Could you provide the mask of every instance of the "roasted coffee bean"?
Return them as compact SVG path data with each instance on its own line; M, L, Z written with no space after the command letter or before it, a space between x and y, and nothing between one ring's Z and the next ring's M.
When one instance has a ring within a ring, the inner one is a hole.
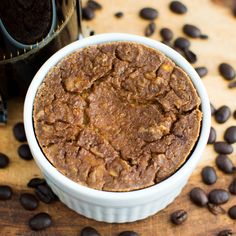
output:
M0 153L0 168L6 168L7 167L9 163L9 159L8 156L4 155L6 154Z
M235 78L236 74L236 73L233 67L227 63L221 63L219 66L219 71L222 76L227 80L233 80Z
M25 142L26 140L26 136L25 132L24 125L22 122L18 122L20 123L15 124L13 128L13 132L14 136L17 140L21 142Z
M211 103L210 102L211 113L212 117L214 115L216 110L213 104Z
M201 78L207 75L208 71L209 70L205 67L203 66L201 67L196 67L195 69L198 74Z
M236 205L234 206L232 206L228 211L228 215L231 217L229 218L236 219Z
M18 149L18 154L22 159L27 160L32 160L33 158L33 157L29 148L28 144L22 144Z
M188 216L186 211L182 210L178 210L174 212L171 214L171 221L172 223L177 225L181 224L187 220L187 216Z
M102 9L101 3L100 5L98 2L97 2L93 0L88 0L87 5L87 7L91 8L93 10L97 10Z
M171 30L168 28L163 28L160 30L160 34L164 41L171 41L173 38L173 34L172 30Z
M188 49L190 46L190 41L188 39L181 37L179 37L175 39L174 43L174 47L178 48L182 50Z
M234 166L232 162L228 157L227 155L221 154L217 156L216 160L216 164L218 168L222 171L227 174L230 174L234 172Z
M190 192L190 198L192 202L199 206L206 206L208 202L208 198L207 195L204 190L198 187L193 188Z
M12 190L10 186L4 185L0 185L0 200L7 200L11 199L12 195Z
M48 185L41 185L37 186L37 187L35 191L35 193L39 199L41 201L48 204L56 200L57 200L57 196L56 196Z
M215 143L216 139L217 135L216 137L216 130L213 128L215 127L211 127L209 136L208 140L208 144L212 144Z
M91 36L95 35L95 31L93 30L91 30L89 34Z
M221 231L216 235L219 236L232 236L233 235L233 231L230 229L226 229Z
M28 182L27 186L31 188L35 188L39 186L40 185L45 185L46 183L45 179L35 178L32 179Z
M222 106L215 111L215 118L216 122L222 124L220 123L224 123L229 119L231 115L231 111L229 107L225 105Z
M145 30L145 36L147 37L151 37L149 36L153 35L154 31L155 33L156 26L155 22L150 22L152 23L149 23Z
M202 179L205 184L210 185L214 184L217 180L217 176L214 168L209 166L207 166L203 168L201 173Z
M118 234L120 235L117 236L139 236L139 234L133 231L124 231Z
M236 80L232 81L228 83L228 88L231 88L229 89L234 88L236 87Z
M222 189L215 189L211 191L208 196L209 200L209 202L213 203L214 204L219 205L225 203L229 200L229 194L226 190Z
M226 212L221 206L210 203L208 203L208 209L212 214L217 215L221 214L225 214Z
M233 147L232 145L225 142L215 142L214 145L214 149L217 153L222 154L231 154L233 151Z
M144 19L151 20L153 20L157 18L158 16L158 11L156 9L148 7L141 9L139 13L140 17Z
M188 50L185 49L184 51L184 55L188 62L193 63L197 62L197 55L190 50L186 49Z
M201 34L201 30L197 27L193 25L189 24L185 24L183 27L183 32L188 36L194 38L199 38Z
M91 20L95 17L94 10L89 7L86 7L82 8L82 18L85 20Z
M233 113L233 116L235 120L236 118L236 109Z
M184 4L179 1L172 1L169 6L171 11L178 14L185 14L187 12L187 8Z
M114 14L116 18L122 18L124 15L124 13L122 12L118 12Z
M52 220L50 215L46 213L43 212L43 213L36 214L36 215L32 217L29 221L29 226L31 229L36 231L45 229L49 227L52 223Z
M228 128L227 128L224 134L224 140L229 143L231 144L236 142L236 126L232 126Z
M231 183L229 186L229 192L234 195L236 195L236 177Z
M28 193L24 193L20 195L20 200L19 200L22 206L27 210L35 210L38 206L38 199L32 194Z
M100 236L100 234L97 230L93 228L88 226L88 227L83 228L81 231L80 236Z

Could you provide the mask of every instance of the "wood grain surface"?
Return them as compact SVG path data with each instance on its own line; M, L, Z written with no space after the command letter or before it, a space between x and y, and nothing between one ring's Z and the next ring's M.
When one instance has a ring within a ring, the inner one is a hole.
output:
M142 236L161 236L165 235L172 236L197 236L216 235L220 230L230 228L236 232L236 222L229 218L227 214L215 216L206 209L197 207L190 202L188 194L192 187L199 186L208 192L214 188L227 188L234 176L226 175L217 170L218 180L213 186L207 186L202 183L200 174L202 167L208 165L215 166L215 159L216 155L211 145L206 146L201 162L192 175L187 185L177 199L165 209L153 216L141 221L125 224L110 224L93 221L77 214L59 202L49 205L41 203L38 209L33 212L24 210L19 203L18 199L20 193L33 191L26 187L28 180L33 177L40 176L40 172L34 161L25 161L18 158L17 149L20 143L13 138L12 128L15 123L22 120L23 100L17 99L9 101L9 121L6 127L0 127L0 151L10 156L10 164L8 168L0 170L0 184L7 184L13 187L14 192L13 199L8 201L0 201L0 236L14 235L67 236L78 235L82 228L89 225L95 227L103 236L114 236L124 230L135 230ZM84 22L84 26L94 29L96 33L115 32L123 32L143 35L144 29L149 21L142 20L137 14L142 7L150 6L159 10L159 17L155 21L157 25L157 31L151 38L160 40L159 31L161 27L170 27L174 32L175 36L182 36L181 28L184 23L191 23L200 27L204 33L209 34L209 40L193 39L191 49L198 54L199 59L195 66L206 65L210 73L202 79L207 89L211 102L217 107L227 104L232 110L236 110L236 89L228 90L227 83L218 73L218 65L222 62L228 62L236 68L236 20L227 9L214 4L209 0L182 0L188 7L188 13L184 15L178 15L171 13L168 7L170 0L98 0L104 8L96 12L96 18L89 22ZM30 217L41 211L47 212L53 217L53 225L45 231L37 232L32 232L27 224ZM188 213L188 219L183 225L177 226L171 224L169 220L171 212L180 209L185 209ZM235 121L232 117L224 124L218 125L212 119L212 125L217 129L217 140L221 140L225 129L231 125L235 125ZM236 205L236 197L231 196L229 202L223 206L227 211L230 206ZM118 11L124 12L124 18L116 19L113 14ZM230 157L236 166L236 151Z

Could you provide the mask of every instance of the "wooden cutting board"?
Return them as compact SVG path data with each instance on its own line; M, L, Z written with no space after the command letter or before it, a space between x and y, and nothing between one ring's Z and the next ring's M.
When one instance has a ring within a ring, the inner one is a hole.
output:
M110 224L93 221L77 214L59 202L49 205L40 203L40 207L34 212L23 210L18 201L19 194L23 192L30 192L26 185L30 178L40 176L40 172L34 162L21 160L18 156L17 149L20 143L15 140L12 133L12 128L15 123L22 120L23 100L11 100L9 104L9 121L6 127L0 127L0 151L8 155L11 161L8 168L0 170L0 184L9 184L14 190L13 200L7 201L0 201L0 236L17 235L27 236L32 235L51 236L78 235L81 229L88 225L95 227L103 236L114 236L124 230L135 230L143 236L161 236L165 235L172 236L196 236L215 235L222 229L230 228L236 230L236 223L225 214L216 216L209 213L207 209L198 208L189 201L188 193L192 187L199 186L208 191L214 188L227 188L233 177L232 175L224 175L217 169L218 179L217 183L210 187L205 185L201 181L200 173L202 168L207 165L215 166L215 159L216 155L211 145L206 146L201 162L192 175L187 185L177 199L165 209L148 219L133 223L123 224ZM161 27L170 27L176 36L182 36L181 28L184 23L191 23L200 27L204 33L209 34L209 40L192 39L192 50L197 53L199 59L195 66L206 65L210 73L202 79L207 89L211 102L217 107L227 104L232 110L236 110L236 89L227 89L227 82L220 77L217 69L220 62L230 62L236 69L236 20L227 9L214 4L209 0L182 0L188 7L188 13L184 15L172 14L168 8L169 0L99 0L104 8L96 12L96 18L90 22L84 22L84 25L94 29L96 33L115 32L124 32L142 35L148 22L139 18L138 13L141 8L149 6L158 9L160 15L156 21L158 31L153 35L153 39L160 40L159 31ZM35 214L42 211L48 212L53 217L53 226L44 231L32 232L27 225L28 219ZM179 209L185 209L188 213L188 220L182 225L176 227L169 222L170 213ZM217 129L218 140L222 140L224 130L229 126L235 124L235 120L232 118L224 124L219 125L212 121L212 125ZM236 204L236 197L232 196L229 202L223 206L226 210L231 206ZM118 11L124 12L124 18L116 19L113 14ZM230 156L236 166L236 151Z

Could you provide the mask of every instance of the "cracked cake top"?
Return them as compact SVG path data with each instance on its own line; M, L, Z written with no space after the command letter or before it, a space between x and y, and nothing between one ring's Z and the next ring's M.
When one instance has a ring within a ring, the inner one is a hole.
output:
M34 104L34 126L37 139L42 150L47 158L61 173L80 184L96 189L108 191L129 191L144 188L156 184L171 175L183 164L193 148L199 136L201 119L202 115L199 109L200 100L191 81L184 71L173 63L170 59L158 51L143 45L129 42L115 42L86 47L71 54L62 60L49 71L37 92Z

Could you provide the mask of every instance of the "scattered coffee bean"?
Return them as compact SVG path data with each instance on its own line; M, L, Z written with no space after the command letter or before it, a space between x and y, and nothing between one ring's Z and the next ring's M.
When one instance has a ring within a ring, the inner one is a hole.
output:
M206 143L211 144L215 143L217 135L216 134L216 129L215 131L214 127L211 127L209 136L208 141L208 142Z
M183 27L183 32L188 36L194 38L199 38L201 34L202 34L200 29L197 27L193 25L189 24L185 24Z
M229 186L229 192L234 195L236 195L236 177L231 183Z
M139 236L139 234L133 231L124 231L118 234L120 235L117 236Z
M217 176L214 168L209 166L207 166L203 168L201 172L202 179L205 184L210 185L214 184L217 180Z
M236 205L234 206L232 206L228 211L228 215L231 217L229 218L236 219Z
M208 209L212 214L217 215L221 214L225 214L226 212L221 206L210 203L208 203Z
M193 188L190 192L190 198L192 202L199 206L206 206L208 202L208 198L207 195L204 190L198 187Z
M234 88L236 87L236 81L235 80L228 83L228 88L231 88L229 89Z
M89 7L85 7L83 8L82 9L82 18L85 20L92 20L95 16L93 9L92 9Z
M213 104L211 103L210 102L211 113L212 117L214 115L216 110Z
M232 13L235 18L236 16L236 5L235 3L233 7L232 5Z
M0 185L0 200L7 200L11 199L12 195L12 191L11 187L10 187L6 185Z
M222 76L227 80L231 80L235 78L236 74L236 73L233 67L227 63L221 63L219 66L219 71Z
M232 126L228 128L227 128L224 134L224 140L229 143L231 144L236 142L236 126Z
M40 185L45 185L46 183L45 179L35 178L32 179L28 182L27 186L31 188L35 188L39 186Z
M95 31L93 30L91 30L89 34L91 36L95 35Z
M216 235L219 236L232 236L233 235L233 231L230 229L226 229L221 231Z
M25 193L21 194L20 198L20 202L23 207L27 210L35 210L38 206L38 201L36 197L32 194L28 193Z
M187 12L187 8L184 4L179 1L172 1L169 6L171 11L178 14L185 14Z
M201 78L207 75L208 71L209 70L205 67L203 66L201 67L196 67L195 69L198 74Z
M233 116L235 120L236 118L236 109L233 113Z
M187 216L188 216L186 211L182 210L178 210L174 212L171 214L171 221L172 223L177 225L181 224L187 220Z
M25 142L26 140L26 136L25 132L24 125L22 122L18 122L20 123L15 124L13 128L13 132L14 136L17 140L21 142Z
M171 41L173 38L173 32L168 28L163 28L160 30L160 34L164 41Z
M147 37L151 37L149 36L153 35L154 31L155 33L156 26L155 22L150 22L152 23L149 23L145 30L145 36Z
M124 13L122 12L118 12L114 14L116 18L122 18L124 15Z
M28 144L22 144L18 149L18 154L22 159L27 160L32 160L33 158L33 157L29 148Z
M98 10L102 9L101 3L100 5L98 2L97 2L93 0L88 0L87 5L87 7L91 8L93 10Z
M45 229L49 227L52 223L52 221L51 216L46 213L39 213L32 217L29 221L29 226L32 230L36 230L36 231Z
M174 47L178 48L182 50L188 49L190 46L190 41L188 39L181 37L179 37L175 39L174 43Z
M229 194L226 190L222 189L215 189L211 191L208 196L209 200L209 202L213 203L214 204L219 205L225 203L229 200Z
M184 55L188 62L193 63L197 62L197 55L190 50L184 50Z
M100 236L100 233L95 229L91 227L88 226L86 227L81 230L80 236Z
M41 185L37 186L37 187L35 191L35 193L39 199L41 201L48 204L55 201L56 199L57 201L57 196L56 196L48 185Z
M234 172L234 166L232 162L228 157L229 156L221 154L217 156L216 160L216 164L218 168L222 171L227 174L230 174Z
M229 119L231 115L231 111L229 107L225 105L222 106L215 111L215 118L216 122L222 124L220 123L224 123Z
M139 13L140 17L144 19L151 20L153 20L157 18L158 16L158 11L156 9L148 7L141 9Z
M215 142L214 145L214 149L217 153L222 154L231 154L233 151L233 147L232 145L225 142L219 141L221 142Z
M9 163L9 159L8 156L4 155L6 154L0 153L0 170L2 168L6 168L7 167Z

